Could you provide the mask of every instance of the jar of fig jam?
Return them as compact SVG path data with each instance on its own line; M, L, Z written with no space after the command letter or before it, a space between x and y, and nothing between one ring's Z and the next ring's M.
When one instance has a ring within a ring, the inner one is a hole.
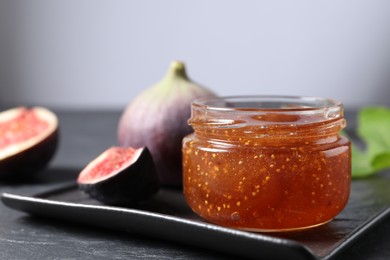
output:
M194 212L209 222L224 226L253 231L286 231L303 229L320 225L332 220L345 206L349 198L351 171L350 142L339 132L347 125L343 115L343 106L340 102L328 99L309 97L271 96L242 96L198 99L192 103L192 116L189 121L195 132L183 139L183 189L187 202Z

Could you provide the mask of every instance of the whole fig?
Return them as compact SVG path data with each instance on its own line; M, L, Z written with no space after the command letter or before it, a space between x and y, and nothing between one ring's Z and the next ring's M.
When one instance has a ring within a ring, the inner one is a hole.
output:
M181 149L183 137L192 132L192 129L188 126L187 121L190 117L191 111L191 102L196 98L215 95L212 91L193 82L187 76L184 63L177 61L173 61L165 77L158 83L142 92L127 106L120 119L118 127L118 140L120 146L143 147L147 147L150 151L156 166L158 175L161 183L167 185L182 186L182 156Z

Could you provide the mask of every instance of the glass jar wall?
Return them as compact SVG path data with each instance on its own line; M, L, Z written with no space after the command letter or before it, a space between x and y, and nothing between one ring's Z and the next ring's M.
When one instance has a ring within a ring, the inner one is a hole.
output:
M225 226L254 231L284 231L302 229L320 225L333 219L345 206L349 198L351 165L349 140L339 134L346 124L343 114L343 107L341 103L327 99L308 97L256 96L243 97L207 98L194 101L192 105L192 116L188 123L194 128L194 133L183 139L183 188L187 202L194 212L210 222Z

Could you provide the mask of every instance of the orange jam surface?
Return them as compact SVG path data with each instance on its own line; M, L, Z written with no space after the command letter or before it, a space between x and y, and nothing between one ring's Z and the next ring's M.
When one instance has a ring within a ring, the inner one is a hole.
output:
M328 222L338 214L347 203L350 191L350 143L346 138L338 135L340 128L332 131L325 127L328 123L318 123L316 118L292 118L280 117L270 114L266 120L275 122L264 127L248 122L242 126L234 128L224 127L199 130L195 127L195 133L186 137L183 143L183 183L186 200L194 212L210 222L225 226L256 231L269 231L292 230L315 226ZM295 121L294 125L290 124L286 126L277 123ZM297 134L291 134L292 127ZM256 121L262 118L251 117Z

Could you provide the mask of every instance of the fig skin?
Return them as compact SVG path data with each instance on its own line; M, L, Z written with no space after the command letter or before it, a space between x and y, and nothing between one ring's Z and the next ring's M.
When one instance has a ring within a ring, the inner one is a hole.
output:
M77 182L79 189L86 193L91 197L107 205L120 206L127 206L147 199L155 194L160 189L160 183L157 174L154 162L149 150L145 147L143 147L139 157L131 164L121 169L119 169L117 173L102 180L98 181L91 180L90 182L80 180L80 176Z
M58 141L59 131L57 130L50 135L41 142L10 157L2 159L0 162L0 179L8 180L17 179L23 179L28 178L36 174L44 169L48 164L50 162L56 151L58 146Z
M177 61L173 61L166 76L158 83L142 92L127 106L120 119L118 127L118 139L119 145L123 146L140 147L145 146L149 148L157 167L158 175L162 184L182 187L182 139L187 135L194 131L187 123L191 113L191 102L197 98L209 96L216 96L216 94L210 90L191 81L186 73L185 66L182 62Z
M43 113L50 113L50 115L47 119L47 123L52 124L52 131L42 139L32 145L25 147L20 146L20 150L8 155L0 160L0 180L22 180L30 178L45 168L54 156L58 147L59 139L59 131L58 120L55 114L45 108L35 107L30 110L40 110L45 112ZM19 110L21 111L27 109L23 107L11 109L16 111ZM10 111L8 110L4 112Z

